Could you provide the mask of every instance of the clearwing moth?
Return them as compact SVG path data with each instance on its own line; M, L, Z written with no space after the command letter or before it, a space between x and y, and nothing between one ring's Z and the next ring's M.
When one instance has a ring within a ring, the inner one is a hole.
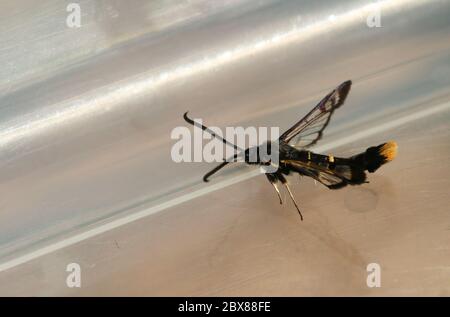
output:
M394 159L397 152L397 145L393 140L376 146L369 147L365 152L346 158L317 154L307 149L317 143L322 137L324 130L327 126L335 110L343 104L350 90L352 82L350 80L342 83L327 95L304 117L279 137L278 149L279 153L279 165L276 172L269 172L265 175L276 191L281 205L283 202L278 185L284 185L302 220L303 216L288 184L285 176L294 173L310 177L331 189L338 189L350 185L358 185L366 183L366 171L373 173L382 165ZM242 156L245 163L252 165L270 165L271 163L258 155L256 160L249 160L250 152L255 150L259 153L259 147L253 147L235 155L214 168L203 177L204 182L208 182L209 177L231 162L236 162L237 158ZM233 146L236 150L240 150L237 146L217 135L207 127L189 118L186 111L184 118L187 122L206 131L226 144ZM267 146L266 152L270 153L271 148L275 148L270 142L262 146Z

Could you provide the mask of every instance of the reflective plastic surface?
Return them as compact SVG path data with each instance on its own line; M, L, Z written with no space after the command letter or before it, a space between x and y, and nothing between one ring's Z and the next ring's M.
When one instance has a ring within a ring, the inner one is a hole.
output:
M80 1L82 28L66 27L67 9L60 1L42 1L38 4L24 1L2 1L0 28L0 154L0 294L65 295L95 294L148 295L259 295L358 294L449 295L449 291L448 208L450 20L449 1L357 1L161 1ZM185 125L181 115L188 110L208 124L218 126L290 126L334 86L349 78L355 82L346 104L336 112L323 140L314 150L338 155L356 153L371 145L395 138L399 144L399 158L370 177L371 184L331 192L304 179L294 187L306 219L300 224L292 205L279 206L274 192L264 178L248 168L229 170L205 185L200 178L212 165L205 163L176 164L170 158L172 128ZM81 290L69 290L65 284L65 264L81 262L85 283ZM379 261L387 281L380 290L368 289L365 283L367 263ZM376 20L367 19L380 13L380 28L370 24Z

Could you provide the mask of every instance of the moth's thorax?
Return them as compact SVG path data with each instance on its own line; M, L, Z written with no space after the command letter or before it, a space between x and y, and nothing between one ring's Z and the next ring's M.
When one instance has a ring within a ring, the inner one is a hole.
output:
M279 147L279 153L280 161L287 160L299 160L306 161L311 152L304 150L300 150L283 142L280 142Z

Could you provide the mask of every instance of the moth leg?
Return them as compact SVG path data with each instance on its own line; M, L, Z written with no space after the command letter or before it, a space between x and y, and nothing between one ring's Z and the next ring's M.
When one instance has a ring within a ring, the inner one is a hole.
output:
M209 177L210 177L218 171L230 163L235 162L235 160L238 156L236 153L232 158L228 159L225 159L222 163L211 170L206 174L204 175L203 180L205 182L209 182Z
M227 161L224 161L219 165L214 168L204 175L203 180L204 182L208 182L209 181L209 177L211 176L224 167L231 162Z
M288 184L287 185L287 181L284 176L280 173L276 176L278 176L278 178L286 188L297 210L301 219L301 221L303 221L303 217L301 212L293 195Z
M283 204L283 202L280 191L277 185L278 178L275 176L271 174L266 174L267 177L269 181L273 186L277 193L279 200L280 204Z

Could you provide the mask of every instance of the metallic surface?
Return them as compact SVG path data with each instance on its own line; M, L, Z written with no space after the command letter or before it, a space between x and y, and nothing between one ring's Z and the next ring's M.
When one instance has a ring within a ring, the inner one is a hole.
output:
M20 1L2 1L0 13L0 244L0 294L63 295L121 294L158 295L253 295L364 294L449 295L450 261L449 245L448 188L450 74L450 3L446 1L348 1L129 1L80 1L83 27L76 29L66 27L66 3L51 1ZM205 163L176 164L170 158L172 128L185 125L181 115L188 110L208 124L219 126L255 125L289 127L333 87L348 78L355 82L345 106L338 110L316 151L350 154L392 138L398 140L400 157L371 178L371 184L332 192L305 180L293 188L306 219L300 224L293 206L280 207L272 186L248 168L223 173L210 184L201 184L201 176L212 166ZM386 284L379 290L367 289L365 265L378 261L386 270ZM84 269L84 287L72 291L65 286L65 264L78 261ZM381 27L368 27L366 18L380 11Z

